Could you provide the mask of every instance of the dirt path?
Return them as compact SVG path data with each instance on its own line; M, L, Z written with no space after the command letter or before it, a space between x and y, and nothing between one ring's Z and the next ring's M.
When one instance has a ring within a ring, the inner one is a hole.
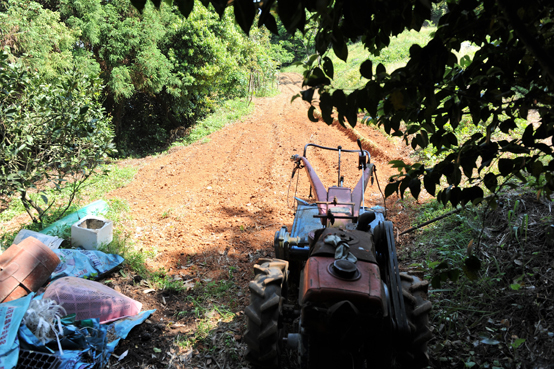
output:
M324 122L312 123L307 118L307 104L298 98L291 104L291 98L301 90L302 76L294 74L282 74L280 78L281 94L275 97L254 99L255 111L242 121L232 124L209 136L205 143L197 143L154 158L141 159L138 163L141 167L133 182L126 187L113 192L108 195L126 200L130 207L131 219L123 225L136 247L144 251L154 251L156 256L147 264L153 271L163 267L168 275L207 281L224 278L233 269L237 285L245 287L251 276L250 266L259 256L272 255L274 234L283 225L291 227L294 215L291 207L296 186L296 176L288 193L293 166L289 159L294 154L302 155L305 144L310 142L325 146L357 149L356 143L348 133L336 126L327 126ZM160 319L170 320L183 308L182 299L165 296L169 302L161 305L162 293L146 295L129 286L121 288L123 292L143 301L144 309L155 307L159 309L152 319L161 331L174 336L194 329L185 323L183 329L169 330ZM377 166L382 188L393 171L385 166L388 161L402 156L400 145L391 143L377 131L367 127L355 127L364 135L377 142L386 157L371 158ZM324 155L310 148L307 155L326 187L337 182L337 154ZM361 173L357 168L357 156L343 154L341 169L347 187L354 187ZM382 205L382 199L376 184L366 190L366 206ZM309 184L306 174L302 171L298 184L297 197L308 198ZM238 293L237 311L248 302L247 289L244 294ZM156 363L151 367L166 367L169 360L158 357ZM240 342L241 326L235 332L235 339ZM147 356L142 355L136 354L135 361L146 360ZM237 325L245 323L240 318Z

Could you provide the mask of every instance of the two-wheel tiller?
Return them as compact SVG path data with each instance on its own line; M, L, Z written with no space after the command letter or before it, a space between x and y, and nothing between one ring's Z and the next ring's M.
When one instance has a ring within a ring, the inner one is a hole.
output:
M279 365L280 353L287 347L297 351L300 368L422 368L428 364L427 343L431 336L428 326L428 314L432 305L427 299L428 282L399 271L392 222L386 221L381 207L363 208L365 188L375 172L369 153L362 149L359 141L360 150L345 150L309 144L305 146L303 156L296 155L292 157L296 170L302 168L306 170L316 201L312 204L299 199L291 232L284 226L274 235L275 259L262 259L254 266L255 278L250 282L251 302L245 312L248 318L248 329L244 337L248 347L247 359L257 368L274 368ZM325 188L306 157L308 147L337 151L339 159L337 186ZM353 190L343 186L343 179L340 174L340 158L342 153L356 153L359 157L359 168L362 172L361 178Z

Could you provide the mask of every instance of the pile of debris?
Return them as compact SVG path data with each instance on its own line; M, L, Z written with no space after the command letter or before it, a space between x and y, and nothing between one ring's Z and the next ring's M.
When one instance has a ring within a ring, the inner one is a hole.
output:
M63 240L57 237L26 230L20 232L12 245L0 255L0 369L25 368L63 369L102 367L107 364L109 358L120 340L126 338L131 329L146 320L155 310L141 312L142 304L112 289L99 281L119 268L124 260L121 256L105 253L96 249L97 244L111 242L111 222L85 217L78 222L76 231L72 231L72 244L79 244L80 249L60 249Z

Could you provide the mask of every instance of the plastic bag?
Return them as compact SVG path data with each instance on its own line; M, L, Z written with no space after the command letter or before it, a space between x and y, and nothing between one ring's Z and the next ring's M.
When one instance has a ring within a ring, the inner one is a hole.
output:
M65 277L56 280L49 285L42 297L51 299L62 305L68 314L76 313L76 320L80 320L98 318L101 324L124 317L138 314L142 308L142 304L100 283L84 279L72 277Z
M0 304L0 368L6 369L10 369L15 367L17 363L19 354L19 349L18 330L24 315L33 297L34 293L31 293L23 298Z
M113 254L109 254L99 251L68 249L59 249L54 251L61 261L51 276L52 281L53 280L67 276L98 279L108 274L120 266L124 259L123 257Z
M108 359L115 349L120 340L126 338L131 329L145 321L156 310L149 310L132 317L125 318L108 324L99 324L98 319L93 319L85 321L74 321L64 318L64 334L60 341L64 352L56 351L55 354L61 359L61 366L57 369L83 369L95 367L103 367L108 363ZM19 328L19 334L22 348L29 350L44 352L49 351L33 334L24 324Z

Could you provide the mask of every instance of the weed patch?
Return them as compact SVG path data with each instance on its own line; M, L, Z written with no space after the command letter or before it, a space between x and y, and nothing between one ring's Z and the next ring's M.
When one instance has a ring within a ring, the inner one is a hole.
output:
M173 143L171 147L183 146L187 146L195 142L203 139L210 134L219 130L226 125L234 122L243 116L248 114L253 111L254 105L245 100L235 100L225 101L221 106L217 108L213 114L195 124L191 130L190 134Z
M430 346L430 354L436 367L516 368L541 367L551 362L554 355L554 313L553 306L554 260L549 233L553 228L554 218L550 210L552 202L529 193L511 193L501 195L498 208L493 211L485 211L485 207L470 208L429 226L419 233L417 240L418 248L424 248L427 278L433 282L429 297L433 304L432 321L435 337ZM437 206L434 201L423 206L418 221L430 219L446 211Z

